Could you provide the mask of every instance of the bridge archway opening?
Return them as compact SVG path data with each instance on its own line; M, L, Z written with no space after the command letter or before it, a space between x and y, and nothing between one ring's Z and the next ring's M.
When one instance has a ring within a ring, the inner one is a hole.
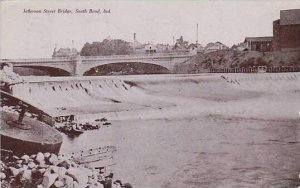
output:
M13 69L14 72L22 76L54 76L52 77L59 76L71 76L71 75L68 71L61 69L52 67L36 66L14 66Z
M169 70L165 67L158 65L149 63L135 62L125 62L127 63L121 62L123 63L116 63L106 64L94 67L90 69L83 74L85 76L91 76L112 75L127 75L146 74L165 74L170 73L170 70Z

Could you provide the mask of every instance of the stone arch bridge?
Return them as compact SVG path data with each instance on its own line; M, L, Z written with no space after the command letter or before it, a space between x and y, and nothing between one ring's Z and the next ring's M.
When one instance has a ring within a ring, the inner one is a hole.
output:
M3 63L3 62L10 63L15 67L21 67L34 68L40 70L45 70L60 71L64 72L68 75L74 76L75 75L81 76L92 69L94 69L102 65L117 63L143 63L157 65L167 69L168 69L171 73L175 65L185 62L195 55L190 53L163 53L159 54L158 53L154 54L149 54L127 55L101 56L81 56L70 58L51 58L29 59L1 59L0 62Z

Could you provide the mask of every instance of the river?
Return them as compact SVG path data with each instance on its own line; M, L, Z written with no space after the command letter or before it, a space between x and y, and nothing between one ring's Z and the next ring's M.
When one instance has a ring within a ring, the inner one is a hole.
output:
M113 124L98 130L88 131L75 138L64 137L61 153L66 154L82 150L110 145L116 146L117 150L113 159L116 164L113 169L116 176L136 187L142 188L159 187L163 188L188 187L194 188L199 187L294 187L300 184L298 177L300 170L300 125L299 121L300 97L300 73L279 73L273 74L264 73L260 74L209 74L187 75L145 75L127 76L43 78L27 77L28 85L14 86L14 94L21 96L41 107L52 114L75 114L80 121L92 121L96 118L105 117ZM65 110L60 109L65 106Z

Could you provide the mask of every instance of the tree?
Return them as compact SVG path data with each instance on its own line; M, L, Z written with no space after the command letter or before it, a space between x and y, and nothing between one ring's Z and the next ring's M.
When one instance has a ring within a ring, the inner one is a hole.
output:
M93 42L92 44L86 43L82 49L80 53L81 56L96 56L115 55L127 55L133 53L133 50L129 43L120 39L116 39L112 40L105 39L101 42Z

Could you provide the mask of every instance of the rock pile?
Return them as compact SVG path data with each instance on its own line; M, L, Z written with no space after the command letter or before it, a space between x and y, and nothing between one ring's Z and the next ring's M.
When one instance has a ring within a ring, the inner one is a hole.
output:
M106 117L101 119L96 119L95 122L87 122L83 124L81 123L71 122L73 123L68 122L62 123L57 123L55 124L55 128L59 131L65 133L66 135L73 136L78 135L88 130L94 130L99 129L102 127L111 125L111 123L107 121Z
M103 188L103 185L107 183L112 181L112 176L102 172L98 169L94 169L88 168L78 164L73 160L62 156L58 156L52 153L42 153L40 152L35 155L27 156L29 155L24 155L21 157L13 156L8 160L6 157L6 162L1 161L0 166L1 173L0 174L1 183L1 187L7 188L14 187L19 187L56 188Z

